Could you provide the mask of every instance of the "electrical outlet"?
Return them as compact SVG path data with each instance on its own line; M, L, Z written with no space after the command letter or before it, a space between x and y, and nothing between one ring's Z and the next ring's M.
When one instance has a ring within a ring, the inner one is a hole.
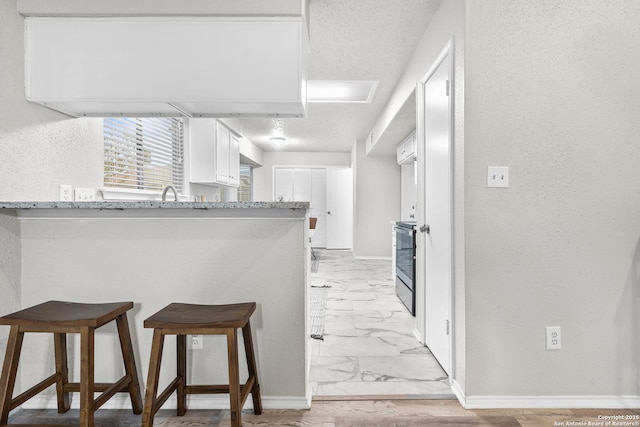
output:
M561 330L560 326L547 326L546 329L546 350L561 350Z
M74 194L74 200L77 201L95 201L96 190L92 188L76 188Z
M189 335L189 339L190 347L193 350L203 349L203 335Z
M59 184L59 195L60 201L73 201L73 187L70 185Z

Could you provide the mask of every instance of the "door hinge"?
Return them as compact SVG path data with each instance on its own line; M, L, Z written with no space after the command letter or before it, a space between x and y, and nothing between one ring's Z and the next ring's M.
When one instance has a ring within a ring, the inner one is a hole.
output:
M450 84L449 80L446 80L446 96L449 96L450 92Z
M450 321L448 320L446 320L446 335L449 335L450 333Z

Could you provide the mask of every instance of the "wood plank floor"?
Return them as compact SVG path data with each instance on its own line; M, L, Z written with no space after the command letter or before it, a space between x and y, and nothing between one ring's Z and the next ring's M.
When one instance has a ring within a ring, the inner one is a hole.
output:
M347 427L403 427L426 426L479 427L541 427L583 425L607 425L603 417L610 416L623 417L608 426L640 426L640 410L588 409L518 409L466 410L455 400L366 399L360 400L323 400L314 401L310 410L265 410L262 415L256 416L249 410L243 411L243 426ZM229 411L224 410L191 410L183 417L175 417L175 411L162 409L156 416L154 426L159 427L198 427L203 426L230 427ZM60 416L53 410L18 409L11 414L10 424L37 423L45 425L77 425L78 410L72 410ZM96 427L131 427L140 425L141 416L132 414L130 410L116 410L102 409L96 412Z

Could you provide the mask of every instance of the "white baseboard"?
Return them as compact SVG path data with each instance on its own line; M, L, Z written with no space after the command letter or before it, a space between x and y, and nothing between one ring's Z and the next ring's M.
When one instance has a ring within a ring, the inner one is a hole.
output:
M354 254L354 258L358 260L387 260L389 261L393 259L391 257L383 256L355 256Z
M465 409L466 407L466 398L464 392L464 391L461 386L457 381L456 379L452 379L451 382L451 387L452 391L460 403Z
M262 397L262 406L266 409L309 409L311 405L311 395L302 397L274 396L266 396ZM229 409L229 399L228 395L211 396L197 395L191 395L187 397L187 405L189 409ZM57 401L55 395L35 396L21 406L26 409L57 409ZM114 396L101 407L105 409L131 409L131 403L128 395L124 394ZM162 407L164 409L177 409L177 403L176 396L171 396ZM78 409L80 400L78 394L71 394L71 409ZM254 409L250 395L245 403L244 409Z
M412 333L414 336L418 341L420 343L424 345L424 343L422 335L418 329L416 328L414 328L412 332Z
M602 395L598 396L471 396L457 395L461 390L457 386L458 390L453 389L460 402L465 409L509 409L526 408L534 409L538 408L542 409L549 408L584 409L637 409L640 405L640 396L635 395L623 396Z
M578 409L637 409L640 405L640 396L636 395L620 396L466 396L459 383L453 379L451 389L463 408L468 409L548 409L555 408ZM267 396L262 398L262 404L264 409L291 409L296 410L307 409L311 407L311 393L303 397ZM188 409L229 409L229 401L227 395L213 396L192 395L188 397ZM27 409L57 409L57 403L55 395L43 395L34 397L21 406ZM105 409L130 409L131 405L128 395L116 395L101 407ZM163 405L162 409L176 409L177 405L175 395ZM79 398L72 394L71 408L79 409ZM253 409L252 402L248 397L243 409Z
M466 396L460 384L454 379L451 387L454 394L462 406L466 409L550 409L555 408L578 409L637 409L640 405L640 395L616 396L607 395L591 396Z

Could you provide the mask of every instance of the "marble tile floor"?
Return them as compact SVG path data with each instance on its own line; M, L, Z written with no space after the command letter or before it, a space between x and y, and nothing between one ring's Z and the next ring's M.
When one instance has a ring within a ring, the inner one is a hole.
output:
M395 284L391 276L391 260L356 260L350 251L316 250L318 269L311 276L311 286L327 287L324 340L311 339L312 352L310 377L314 396L354 396L405 395L436 399L440 398L453 399L448 378L428 349L420 344L413 334L415 319L407 310L395 294Z

